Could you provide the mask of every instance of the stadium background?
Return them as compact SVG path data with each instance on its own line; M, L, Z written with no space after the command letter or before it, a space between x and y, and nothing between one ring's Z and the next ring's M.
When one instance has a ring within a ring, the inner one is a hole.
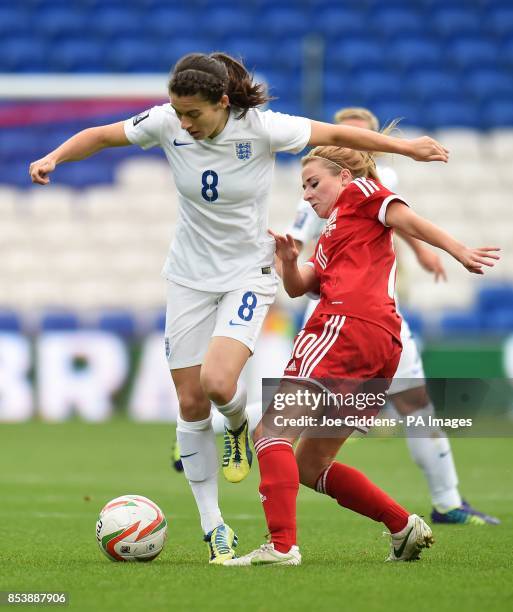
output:
M472 276L444 255L450 282L437 284L419 268L412 254L400 244L399 292L404 312L422 345L427 373L435 377L513 377L513 272L511 194L513 187L513 7L509 0L304 0L190 1L186 3L160 0L26 0L16 3L0 0L0 218L2 227L0 281L0 421L59 420L76 415L99 422L125 410L137 420L174 420L177 400L170 386L162 348L165 284L159 275L176 219L176 199L168 166L160 149L143 152L135 147L105 151L87 161L59 166L49 188L34 187L29 182L28 165L80 129L124 119L166 99L166 76L176 59L187 52L223 50L241 58L271 85L272 109L330 121L336 108L361 105L371 108L383 123L399 116L404 134L432 133L451 149L451 164L418 164L396 157L387 161L399 174L400 191L416 209L470 245L497 245L503 247L503 260L483 278ZM281 294L268 318L256 353L246 372L253 400L257 399L260 376L279 375L305 304ZM277 165L272 193L270 227L283 231L291 221L301 192L297 159L283 156Z

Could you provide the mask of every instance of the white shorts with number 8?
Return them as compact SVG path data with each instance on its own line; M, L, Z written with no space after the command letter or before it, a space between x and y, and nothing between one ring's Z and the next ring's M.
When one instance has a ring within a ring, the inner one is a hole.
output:
M278 281L273 268L271 274L247 283L246 287L223 293L201 291L168 281L168 294L166 314L165 339L166 355L170 370L202 364L211 338L215 336L229 337L239 341L253 351L265 317L276 296Z

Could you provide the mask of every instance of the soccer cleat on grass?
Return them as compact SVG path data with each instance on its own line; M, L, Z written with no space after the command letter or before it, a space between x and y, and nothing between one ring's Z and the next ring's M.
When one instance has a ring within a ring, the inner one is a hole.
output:
M408 519L408 522L404 529L397 533L393 534L386 534L391 536L391 551L386 561L408 561L419 560L421 549L431 547L434 541L431 529L422 518L415 514L411 514Z
M204 541L208 544L210 556L209 563L222 565L226 561L235 557L235 553L234 549L237 545L238 539L233 530L227 524L221 524L210 532L204 536Z
M183 472L183 466L181 458L179 445L177 440L175 439L172 445L171 454L171 464L174 469L178 472Z
M223 566L235 566L240 567L244 566L273 565L288 566L292 565L296 566L301 564L301 555L298 547L294 545L287 553L282 553L274 549L273 543L267 543L262 545L257 549L241 557L235 558L224 562Z
M464 499L461 506L452 509L446 512L441 512L434 507L431 513L431 518L434 523L443 524L452 524L469 525L482 526L488 524L496 525L500 524L500 520L495 517L479 512L473 508Z
M243 480L249 473L252 463L253 456L250 448L248 420L238 429L234 431L225 427L224 434L224 450L222 466L224 477L230 482L237 483Z
M467 501L463 499L462 502L462 508L469 512L473 515L482 518L487 524L496 525L502 524L501 523L500 519L491 515L478 511L471 506Z

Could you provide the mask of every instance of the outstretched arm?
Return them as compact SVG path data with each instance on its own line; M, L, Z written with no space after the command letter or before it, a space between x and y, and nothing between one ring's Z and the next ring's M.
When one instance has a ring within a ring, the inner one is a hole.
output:
M269 234L273 236L276 242L276 255L281 263L282 278L285 290L290 297L297 297L309 292L319 293L319 282L314 269L311 265L306 264L299 268L297 264L297 260L299 252L295 245L294 240L289 234L281 235L268 230Z
M440 278L447 282L447 276L445 268L441 259L438 254L425 246L423 242L395 228L396 233L405 241L415 254L418 262L421 267L428 272L433 273L435 277L435 282L438 282L439 278Z
M125 146L131 144L125 134L124 121L112 124L86 129L77 133L43 158L31 163L29 170L32 182L44 185L50 183L49 175L59 163L82 160L107 147Z
M409 207L399 201L393 201L388 205L385 217L385 221L387 225L398 229L402 232L446 251L464 266L469 272L477 274L484 274L483 266L494 267L494 260L501 259L495 252L499 251L499 247L490 247L470 248L461 243L449 234L434 224L413 212Z
M417 161L448 161L448 150L435 140L427 136L413 139L403 139L385 135L368 129L345 125L336 125L315 121L311 121L311 136L308 146L325 146L329 145L350 148L362 151L396 153L410 157Z

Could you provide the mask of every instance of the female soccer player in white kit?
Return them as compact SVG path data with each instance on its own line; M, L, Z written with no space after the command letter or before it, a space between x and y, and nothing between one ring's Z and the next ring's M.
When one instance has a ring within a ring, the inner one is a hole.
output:
M499 519L476 510L462 498L458 488L458 478L449 440L444 431L438 426L427 426L421 431L417 428L405 425L404 430L411 457L423 472L429 487L433 506L431 518L434 523L463 524L472 525L499 524ZM434 408L426 386L422 360L407 321L403 317L401 328L402 353L394 379L388 392L391 403L400 414L421 416L427 424L430 416L434 416ZM301 200L298 204L295 221L289 232L299 249L311 241L317 241L326 221L318 217L308 202ZM414 251L421 266L438 277L446 279L443 265L438 255L418 240L396 231ZM379 131L378 118L366 108L343 108L335 114L334 120L339 124L349 125ZM378 165L377 170L382 181L390 190L397 191L397 176L394 170L388 166ZM315 299L310 299L304 317L306 323L319 301Z
M209 544L210 562L216 564L233 557L237 540L233 530L224 523L218 504L218 461L211 419L211 401L227 419L223 472L229 481L238 482L248 474L251 463L245 407L247 393L238 378L254 347L263 319L276 293L277 279L274 267L274 239L267 234L267 204L276 152L298 153L307 145L338 145L364 150L400 153L420 161L447 161L447 151L430 137L402 140L357 128L327 124L255 108L268 100L261 85L254 82L243 65L225 54L189 54L178 61L169 79L170 104L154 107L127 121L81 131L29 168L33 183L45 184L58 163L81 160L107 147L136 144L145 149L161 145L171 166L178 192L179 216L176 231L163 272L168 284L165 342L166 354L180 403L177 434L184 470L198 506L205 541Z

